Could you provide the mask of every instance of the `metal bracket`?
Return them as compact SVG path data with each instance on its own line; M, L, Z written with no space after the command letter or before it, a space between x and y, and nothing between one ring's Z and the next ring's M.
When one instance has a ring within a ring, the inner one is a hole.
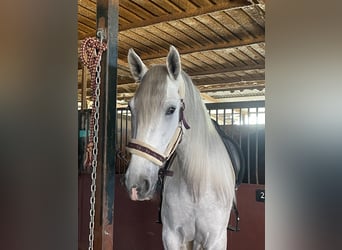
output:
M107 36L106 29L102 28L98 28L96 34L97 38L101 41L102 44L103 40L107 40Z

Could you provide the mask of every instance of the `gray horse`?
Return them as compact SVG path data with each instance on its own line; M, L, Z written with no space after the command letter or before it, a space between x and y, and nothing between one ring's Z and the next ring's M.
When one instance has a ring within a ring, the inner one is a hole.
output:
M139 85L135 95L129 103L132 115L132 139L126 148L133 154L125 176L125 183L132 200L148 200L152 198L155 192L159 176L159 171L173 155L170 166L173 176L166 176L163 190L161 216L163 227L162 231L164 248L169 250L190 249L218 249L222 250L227 248L227 227L232 206L235 199L235 176L231 160L222 141L213 124L197 89L188 75L181 68L180 56L176 48L171 46L166 59L166 65L154 65L149 70L132 48L128 52L128 60L132 75Z

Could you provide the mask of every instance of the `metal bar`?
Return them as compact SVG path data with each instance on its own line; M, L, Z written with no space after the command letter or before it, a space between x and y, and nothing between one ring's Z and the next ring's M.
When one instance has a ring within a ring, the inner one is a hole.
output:
M117 140L116 143L116 148L120 153L122 150L122 144L123 136L122 131L123 131L122 127L123 111L124 110L117 110L117 120L120 120L120 127L117 126L116 131ZM120 160L115 162L119 163L114 167L116 167L115 171L117 172L118 171L120 172L121 163L121 159L118 159Z
M129 112L130 112L128 108L125 109L126 113L126 117L125 130L126 131L125 134L125 144L127 144L128 142L128 135L131 138L131 135L129 135L128 134L128 131L131 131L131 126L129 129L128 126L128 119L129 115L128 117ZM124 168L124 173L126 170L126 168ZM126 152L124 152L124 155L126 155ZM127 145L123 145L125 146Z
M256 179L256 184L259 184L259 171L258 156L259 151L258 153L259 136L258 135L259 131L258 126L259 128L258 120L259 112L258 114L259 108L256 108L256 137L255 141L256 139L255 158L256 164L255 162Z
M232 125L234 125L234 109L232 109Z
M265 107L265 101L252 101L248 102L237 102L231 103L227 102L219 103L207 103L205 104L208 110L212 109L221 108L240 108L259 107Z
M120 115L120 149L122 152L123 148L123 110L121 110Z
M117 81L117 61L118 55L117 51L118 45L118 24L119 0L97 0L97 31L102 31L105 36L103 40L107 43L107 51L102 55L101 68L101 81L99 136L99 153L97 175L96 203L95 222L95 234L94 249L113 249L113 222L114 200L115 161L116 135L116 103Z
M239 134L239 143L241 147L242 142L242 138L241 133L242 128L241 123L242 117L240 114L240 119ZM241 114L242 110L240 107L240 112Z
M125 144L123 145L124 149L124 151L125 151L126 144L128 143L128 115L129 111L127 107L125 110L126 115L125 124ZM120 174L123 173L121 174L125 173L126 169L126 166L124 162L123 163L124 168L123 169L120 173ZM126 152L123 152L123 153L123 155L127 155L125 154Z
M223 125L226 125L226 109L223 109Z
M127 122L127 110L121 110L121 120L120 133L121 137L120 140L120 153L122 154L124 150L125 146L126 143L127 145L127 128L126 124L124 127L124 124L123 119L125 119L125 125ZM123 173L122 169L123 163L121 159L120 161L120 168L119 172L120 174ZM125 111L125 116L124 114ZM125 136L124 134L125 132Z
M238 114L237 116L238 120L238 124L237 125L241 126L245 124L245 122L244 118L242 114L243 111L242 108L235 108L236 111L234 111Z
M250 171L251 173L250 164L250 123L249 125L250 118L249 120L250 116L250 108L248 108L248 113L247 111L248 117L247 134L247 164L248 180L248 184L251 184L251 180L250 175L251 175Z
M216 121L219 125L218 114L218 109L216 109Z

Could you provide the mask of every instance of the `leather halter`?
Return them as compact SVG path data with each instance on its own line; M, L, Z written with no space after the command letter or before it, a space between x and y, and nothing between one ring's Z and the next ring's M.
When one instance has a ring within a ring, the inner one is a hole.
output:
M182 138L183 134L183 125L187 129L191 128L186 121L184 115L185 104L183 100L184 96L184 83L180 85L179 93L181 100L181 105L179 113L179 123L177 128L166 149L164 152L160 152L159 150L152 146L142 141L132 138L126 146L126 150L131 153L142 157L148 160L161 167L167 162L175 151Z

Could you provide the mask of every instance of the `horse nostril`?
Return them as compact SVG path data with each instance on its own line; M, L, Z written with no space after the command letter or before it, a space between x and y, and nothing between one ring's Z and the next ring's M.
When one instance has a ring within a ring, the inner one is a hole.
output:
M131 197L132 200L137 200L140 198L144 198L148 193L151 186L149 180L147 179L142 179L140 182L140 184L131 186L130 190L129 190Z
M144 179L139 186L136 187L136 191L141 194L147 193L149 191L150 187L150 182L146 179Z
M150 184L148 180L146 178L143 182L143 187L146 192L149 190L150 186Z

